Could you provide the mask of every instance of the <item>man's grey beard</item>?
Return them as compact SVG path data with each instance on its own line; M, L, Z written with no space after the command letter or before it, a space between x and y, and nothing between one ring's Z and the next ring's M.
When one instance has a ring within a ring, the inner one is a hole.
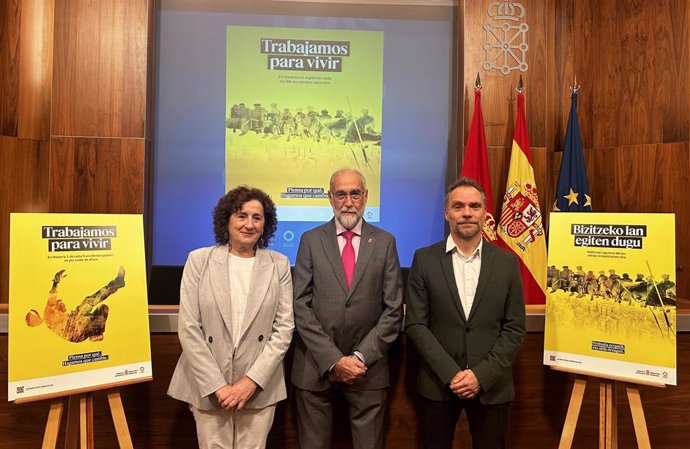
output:
M355 211L355 215L343 215L342 211L335 215L337 219L344 228L348 230L352 230L356 226L360 219L361 219L362 215L361 215Z

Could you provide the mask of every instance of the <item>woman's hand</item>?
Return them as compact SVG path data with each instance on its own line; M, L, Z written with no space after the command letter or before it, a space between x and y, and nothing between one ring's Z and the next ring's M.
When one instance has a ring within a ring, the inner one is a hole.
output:
M220 405L227 410L232 410L234 409L241 410L257 389L257 384L250 378L245 376L233 385L228 384L222 387L214 393Z

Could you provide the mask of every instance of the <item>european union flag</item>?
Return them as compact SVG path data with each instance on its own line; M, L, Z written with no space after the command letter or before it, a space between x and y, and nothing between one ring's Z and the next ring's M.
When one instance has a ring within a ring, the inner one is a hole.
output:
M577 95L574 91L571 98L571 108L567 128L555 199L553 211L568 211L577 212L592 211L591 202L584 158L582 141L577 116Z

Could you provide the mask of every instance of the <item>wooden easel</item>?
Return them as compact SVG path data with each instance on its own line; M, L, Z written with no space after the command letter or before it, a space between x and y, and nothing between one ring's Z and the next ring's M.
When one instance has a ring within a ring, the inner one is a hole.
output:
M640 396L639 385L645 385L664 388L665 384L658 382L649 382L620 377L611 376L603 379L599 374L553 366L552 369L576 374L575 380L565 421L558 449L571 449L586 385L588 378L598 378L600 383L599 392L600 402L599 419L599 449L618 449L617 414L617 405L616 394L619 383L625 385L627 395L633 421L634 428L639 449L652 449L648 433Z
M94 449L93 410L93 391L84 391L82 392L75 392L67 397L43 397L39 399L51 399L50 408L42 445L42 449L55 449L60 428L60 424L66 402L68 402L67 423L65 438L65 449ZM112 389L106 392L120 449L133 449L133 446L126 419L119 389ZM14 403L37 401L36 397L24 400L18 400ZM150 377L142 380L150 380Z
M93 399L92 392L69 395L65 444L65 449L94 449L93 414ZM133 449L133 446L126 419L119 390L111 390L107 394L108 401L116 432L120 449ZM42 449L55 449L65 402L65 398L58 398L51 402L50 409L43 440Z
M93 416L93 399L92 392L69 396L67 419L67 426L65 438L65 449L94 449ZM126 420L119 390L113 390L106 393L119 445L120 449L134 449ZM61 416L64 409L64 398L52 400L43 440L42 449L55 449L60 426Z

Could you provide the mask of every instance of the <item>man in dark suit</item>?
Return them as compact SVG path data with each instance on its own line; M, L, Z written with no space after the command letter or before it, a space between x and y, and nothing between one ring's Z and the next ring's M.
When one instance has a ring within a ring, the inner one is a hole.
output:
M336 395L343 395L349 405L350 424L354 448L383 448L383 422L387 388L389 383L387 350L398 336L401 327L402 281L394 236L362 220L368 194L364 177L358 170L344 169L333 173L330 182L329 199L336 218L302 235L294 271L294 310L297 335L291 379L296 388L299 447L303 449L328 449L331 443L333 401Z
M472 179L461 178L449 188L445 202L445 216L450 228L450 235L446 240L418 250L415 254L408 281L406 332L419 353L421 360L417 387L420 394L420 415L422 446L426 449L451 449L457 420L464 409L467 416L474 449L504 448L509 402L515 397L511 367L525 334L525 310L518 262L515 256L482 239L481 231L486 212L486 197L480 185Z

